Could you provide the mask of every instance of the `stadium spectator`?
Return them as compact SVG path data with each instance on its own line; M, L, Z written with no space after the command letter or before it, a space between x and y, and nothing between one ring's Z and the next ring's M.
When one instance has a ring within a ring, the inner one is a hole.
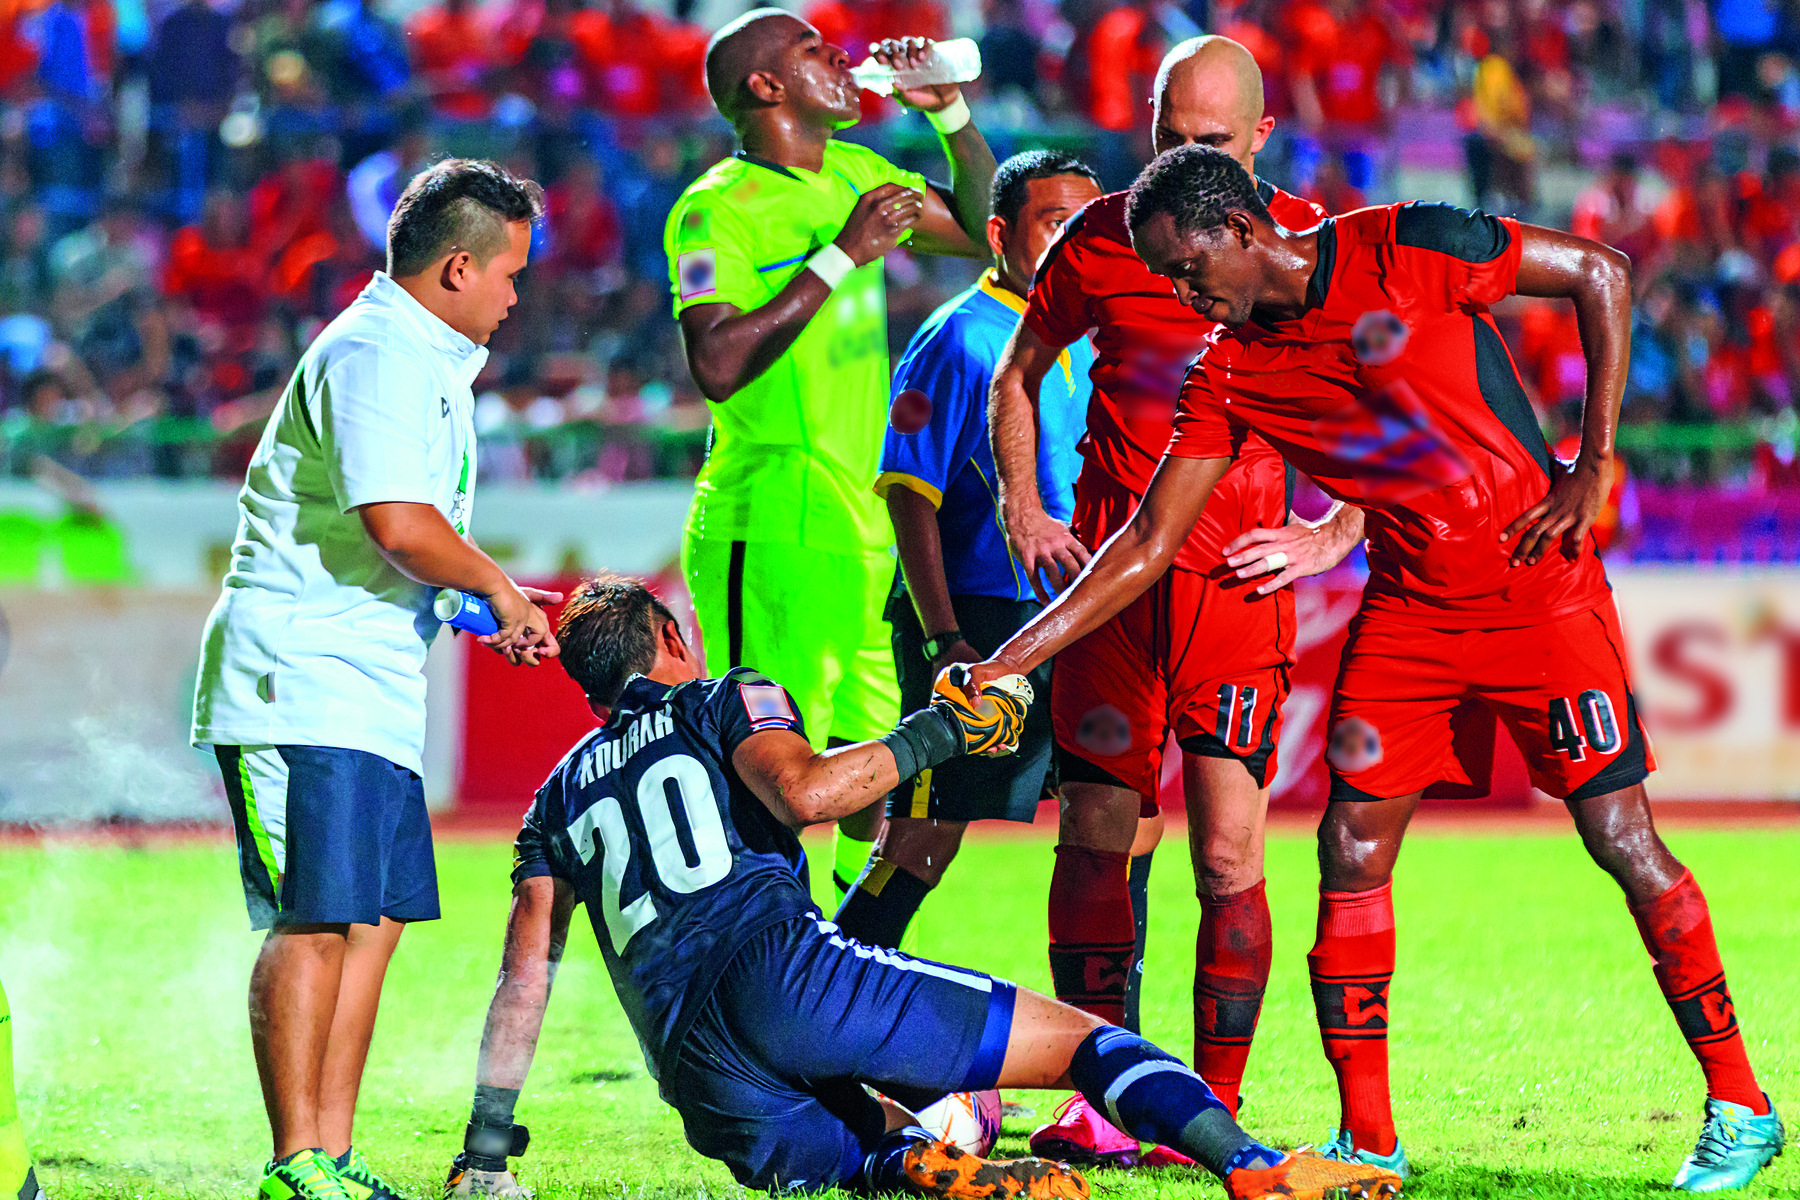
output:
M414 14L406 28L406 36L413 53L414 63L436 110L444 116L460 121L478 121L488 117L494 100L487 87L489 74L499 65L492 30L486 26L472 0L445 0L441 6L423 8Z
M1411 61L1410 49L1394 29L1390 15L1370 0L1293 0L1282 18L1292 37L1287 67L1295 111L1308 143L1298 147L1297 182L1307 181L1312 173L1308 163L1330 155L1339 159L1347 186L1365 192L1374 187L1381 169L1383 138L1390 124L1392 103L1383 89L1390 75L1403 81L1400 69Z

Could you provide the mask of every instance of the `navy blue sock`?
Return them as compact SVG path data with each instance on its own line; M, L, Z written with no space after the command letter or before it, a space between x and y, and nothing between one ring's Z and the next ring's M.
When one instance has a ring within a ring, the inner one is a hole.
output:
M909 1147L919 1142L933 1140L932 1134L917 1125L904 1127L884 1134L864 1160L861 1170L847 1183L848 1189L863 1195L894 1195L914 1190L904 1174L904 1156Z
M1133 913L1135 940L1135 958L1127 978L1122 1025L1133 1032L1141 1032L1140 1014L1142 985L1146 951L1147 929L1148 884L1154 849L1131 858L1128 877L1128 888Z
M1174 1057L1127 1029L1111 1026L1093 1031L1076 1050L1070 1066L1070 1079L1094 1108L1124 1132L1139 1139L1179 1149L1222 1178L1232 1170L1263 1157L1270 1164L1282 1158L1281 1153L1263 1146L1247 1135L1202 1078Z

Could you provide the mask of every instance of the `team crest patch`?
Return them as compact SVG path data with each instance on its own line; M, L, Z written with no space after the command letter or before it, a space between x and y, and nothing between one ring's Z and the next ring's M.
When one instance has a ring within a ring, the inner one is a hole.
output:
M1114 706L1102 705L1090 710L1082 716L1078 724L1075 740L1079 747L1098 757L1115 757L1128 751L1132 745L1132 732L1128 717Z
M1379 730L1363 718L1350 716L1338 722L1331 732L1326 757L1329 764L1343 774L1356 774L1374 767L1383 760L1383 750Z
M797 718L783 688L774 684L742 684L740 694L750 720L752 730L757 732L775 728L792 729L797 723Z
M680 299L685 301L716 293L716 261L714 248L704 248L679 254L677 262L677 273Z
M1404 352L1411 332L1403 320L1390 311L1385 309L1365 312L1354 323L1351 335L1352 346L1357 360L1364 365L1381 366L1392 362Z

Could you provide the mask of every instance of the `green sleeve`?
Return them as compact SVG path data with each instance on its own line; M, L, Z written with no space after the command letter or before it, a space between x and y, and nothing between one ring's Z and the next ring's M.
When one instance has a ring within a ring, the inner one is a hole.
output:
M922 174L898 167L873 151L852 143L835 141L830 145L843 151L843 161L840 168L861 193L885 183L894 183L923 192L930 185Z
M685 193L671 212L665 231L665 248L671 271L671 287L676 315L695 304L728 303L744 311L757 307L767 300L767 288L752 262L753 243L738 214L724 197L709 189Z

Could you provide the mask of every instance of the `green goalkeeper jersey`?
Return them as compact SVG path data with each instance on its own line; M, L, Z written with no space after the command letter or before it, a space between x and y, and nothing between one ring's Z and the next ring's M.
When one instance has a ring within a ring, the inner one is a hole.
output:
M690 537L790 543L848 554L889 547L894 539L884 504L872 491L882 449L890 380L883 267L880 260L851 271L780 358L725 402L710 404L713 422L707 458L699 474L687 528ZM820 173L786 167L742 153L715 165L685 190L671 213L664 233L677 315L692 305L724 302L746 312L766 304L799 272L810 255L837 237L860 195L888 181L924 191L924 177L896 167L866 148L835 140L827 144Z

